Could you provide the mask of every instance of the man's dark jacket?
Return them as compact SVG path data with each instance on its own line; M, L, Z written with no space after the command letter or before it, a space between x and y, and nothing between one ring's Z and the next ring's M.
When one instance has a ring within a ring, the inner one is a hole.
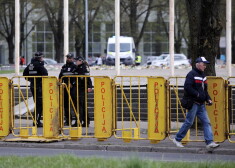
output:
M207 90L208 86L207 81L207 77L203 74L205 73L201 71L196 68L192 70L187 74L184 86L184 93L186 97L189 97L194 100L194 102L202 104L206 101L207 103L209 99L210 101L211 99L209 95Z

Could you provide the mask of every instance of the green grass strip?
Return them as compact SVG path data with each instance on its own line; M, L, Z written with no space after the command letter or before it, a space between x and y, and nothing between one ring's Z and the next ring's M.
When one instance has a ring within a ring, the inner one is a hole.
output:
M177 168L235 168L235 163L233 162L205 162L169 162L155 161L151 160L134 158L126 159L115 159L93 158L88 158L84 157L80 158L76 156L72 155L60 155L56 156L41 156L43 157L35 156L26 157L12 156L4 156L0 157L0 168L43 168L47 167L50 168L167 168L172 168L170 167Z

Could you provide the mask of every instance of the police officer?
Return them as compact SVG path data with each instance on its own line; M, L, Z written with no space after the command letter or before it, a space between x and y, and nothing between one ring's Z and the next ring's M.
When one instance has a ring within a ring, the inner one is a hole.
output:
M78 83L74 83L76 90L76 91L72 93L76 94L78 91L79 99L79 118L82 125L82 127L89 127L90 121L90 119L88 114L88 112L86 116L86 106L85 104L86 100L85 93L87 92L91 92L92 90L92 82L90 78L91 77L79 77L78 79ZM88 76L90 75L90 71L89 67L87 63L84 59L83 57L77 57L76 59L76 63L77 67L74 74L77 75L84 75ZM76 121L73 125L73 126L77 126L77 122Z
M60 80L62 77L62 82L64 82L68 87L70 91L70 95L74 95L72 94L71 93L72 91L71 87L74 80L74 78L64 77L62 76L70 76L75 74L73 73L76 69L77 66L74 63L74 57L72 53L70 53L66 55L66 64L63 65L60 72L59 77ZM65 121L64 125L66 126L70 125L72 117L70 114L69 116L69 103L70 105L68 93L66 89L64 89L64 109ZM73 101L75 106L76 108L76 101ZM74 100L74 97L71 98ZM70 116L70 118L68 117Z
M42 100L42 78L32 77L26 78L30 83L30 89L32 93L34 100L35 102L36 100L36 123L37 127L42 127L42 125L41 121L40 121L43 109ZM34 58L32 59L30 64L24 69L23 76L48 76L48 72L46 68L44 67L43 54L42 52L36 52ZM34 122L33 124L35 125Z
M142 59L140 55L138 54L137 54L135 62L137 63L135 63L137 67L138 66L139 66L141 62L141 58Z

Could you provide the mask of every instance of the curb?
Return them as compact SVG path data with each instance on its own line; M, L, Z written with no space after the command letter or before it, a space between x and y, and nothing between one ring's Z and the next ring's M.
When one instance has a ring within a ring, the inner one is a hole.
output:
M184 147L186 148L168 147L160 147L140 146L134 146L114 145L102 145L88 144L90 145L84 144L65 144L45 143L28 143L6 142L0 142L0 147L9 147L30 148L38 148L59 149L63 149L84 150L91 150L112 151L122 151L143 152L150 152L171 153L182 153L203 154L208 154L229 155L235 155L235 150L233 149L223 149L219 148L212 151L209 151L205 148L198 147L190 148Z

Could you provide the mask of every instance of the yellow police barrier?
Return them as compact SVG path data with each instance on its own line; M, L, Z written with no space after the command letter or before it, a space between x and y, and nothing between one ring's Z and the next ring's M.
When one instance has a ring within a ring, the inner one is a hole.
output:
M225 139L226 141L226 133L225 135L226 129L226 113L225 108L226 102L225 104L226 99L225 88L225 81L223 78L219 77L208 77L208 92L212 100L213 104L212 106L206 106L206 107L211 124L214 137L214 141L219 142L223 142Z
M61 88L60 96L62 96L60 101L61 107L61 117L62 133L63 137L66 137L75 140L81 138L96 138L100 141L106 140L108 138L112 136L112 126L113 122L112 109L113 111L112 102L112 81L110 77L102 76L94 76L74 75L72 76L63 76L61 79L62 82L64 78L68 79L68 84L62 83ZM80 118L80 106L79 101L83 97L79 96L81 87L81 79L85 84L84 88L85 110L85 122L81 123ZM64 119L64 107L63 103L68 103L67 108L68 113L69 111L69 118L74 113L77 119L78 126L74 126L72 122L67 126L63 125ZM88 87L88 78L91 78L94 82L93 87L94 85L94 94L87 93ZM70 84L71 82L76 83L72 87L76 88L75 90L71 90ZM64 101L63 95L68 94L68 101ZM91 118L93 111L94 113L94 122L88 118Z
M166 80L162 77L149 77L148 80L148 129L148 138L151 142L152 143L156 143L166 138L167 126L167 99Z
M9 135L10 131L10 112L9 114L10 108L10 94L9 79L5 77L0 77L0 139Z
M94 80L94 112L95 132L95 137L99 139L100 141L105 140L110 137L112 136L112 107L112 80L108 77L96 77Z
M78 89L74 90L72 90L72 87L76 87L77 88L79 87L78 82L79 76L72 75L74 76L63 76L60 80L61 85L60 90L60 118L61 132L63 137L69 138L72 140L76 140L82 137L82 128L79 115L79 93ZM72 120L73 114L77 119L78 123L76 127L72 127ZM67 115L69 123L68 124L67 122L68 126L67 128L64 123L65 119L65 115ZM67 82L68 83L63 83L63 82L66 78ZM86 105L87 103L87 93L86 95ZM87 89L87 85L86 84L85 89ZM72 94L77 95L73 97ZM85 81L86 79L87 81L87 77L85 77ZM64 114L67 112L69 114ZM74 83L74 84L71 83L75 82ZM84 79L84 76L82 76L83 77Z
M58 97L59 93L58 86L58 82L56 77L38 76L16 76L11 79L11 103L12 110L11 108L12 120L12 134L17 138L9 138L4 141L37 141L41 142L56 141L60 139L59 134L59 128L57 123L59 123L59 119L55 117L59 116L59 104ZM41 105L43 109L42 113L43 115L43 128L38 128L42 126L37 125L36 121L37 115L38 103L37 103L40 98L39 93L42 93L42 103ZM42 88L37 86L38 84L39 78L42 79ZM30 81L34 81L33 87L30 88ZM34 98L32 96L34 93ZM32 110L34 112L34 116L33 114Z
M144 76L118 76L114 78L114 91L113 95L114 105L114 117L115 115L114 124L114 136L117 138L123 139L124 142L131 142L131 140L151 140L151 142L155 142L164 139L166 128L166 121L160 121L155 117L158 117L155 110L156 104L156 98L160 95L155 93L156 89L155 85L157 81L161 84L164 83L164 79ZM164 91L160 85L156 87L160 89L161 95L164 95ZM160 118L162 117L166 119L166 114L159 114ZM160 97L163 98L161 101L166 102L165 97ZM155 133L156 129L158 129L159 133ZM158 122L164 125L158 125ZM164 108L163 105L160 109Z
M226 129L227 134L226 134L229 141L229 142L234 143L235 143L235 124L235 91L235 77L229 77L226 82Z
M43 137L48 138L58 138L59 134L60 134L59 129L60 129L60 125L59 104L59 89L58 82L56 77L50 77L46 78L43 78L42 82L43 90L42 94L43 98Z

